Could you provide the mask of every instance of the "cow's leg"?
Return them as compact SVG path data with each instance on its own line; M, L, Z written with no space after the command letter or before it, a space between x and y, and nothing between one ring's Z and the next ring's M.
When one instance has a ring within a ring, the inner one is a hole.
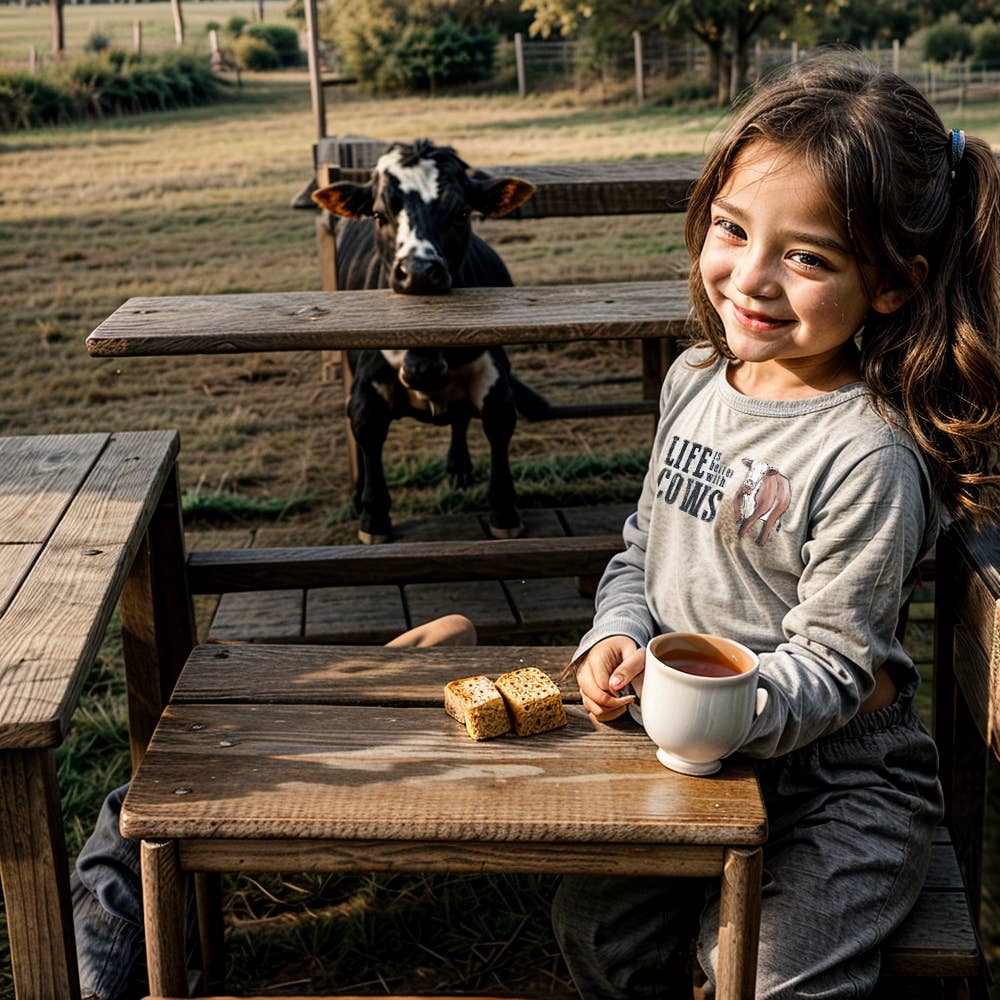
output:
M509 446L516 424L516 411L510 386L505 380L498 380L491 388L484 400L482 408L482 418L483 428L490 445L491 459L488 498L491 510L490 519L490 533L497 538L517 538L523 533L523 525L516 507L516 496L509 464Z
M359 481L356 487L355 501L360 511L359 539L366 544L386 542L391 534L390 499L383 469L382 453L391 420L391 412L385 399L378 393L370 382L354 381L349 402L349 415L353 432L360 454Z
M467 431L471 418L471 413L467 407L455 405L451 408L451 436L447 459L446 470L453 488L466 488L472 484L472 463L468 448Z

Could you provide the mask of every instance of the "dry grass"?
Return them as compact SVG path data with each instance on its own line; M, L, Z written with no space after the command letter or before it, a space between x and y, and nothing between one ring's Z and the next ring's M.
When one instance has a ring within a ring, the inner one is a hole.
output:
M97 429L176 427L182 432L182 481L186 491L229 491L259 500L309 498L281 523L302 541L345 540L351 528L328 521L348 497L338 385L321 384L317 356L303 353L218 358L90 360L82 343L87 333L128 296L318 288L312 213L291 211L287 203L311 175L311 120L304 74L252 78L238 99L216 107L0 137L0 372L0 433L49 433ZM261 892L245 880L233 885L233 989L251 981L319 988L330 974L378 993L381 987L356 960L381 941L399 951L413 989L475 981L482 987L565 994L565 983L544 924L545 885L502 880L450 886L435 898L423 882L294 879L272 879ZM376 101L343 96L330 102L330 131L398 138L426 135L455 145L473 165L701 153L718 120L714 115L595 105L567 94L521 101L509 96ZM645 278L680 274L684 266L678 217L635 217L619 220L484 224L482 232L500 249L518 283ZM60 759L71 852L77 851L91 826L103 792L126 772L118 636L112 631ZM638 366L633 346L516 349L511 355L520 374L556 401L638 394ZM522 461L563 452L617 453L649 442L648 419L520 426L513 457ZM388 460L405 453L422 462L442 456L446 439L397 427L389 441ZM499 911L507 922L468 926L464 937L447 924L448 906L465 915ZM187 5L187 10L224 20L236 5ZM10 994L0 932L0 998ZM1000 117L994 108L981 116L996 123L991 139L1000 145ZM100 18L135 13L118 6L100 8ZM67 17L94 16L94 8L66 7ZM235 527L245 533L259 522L249 513ZM483 455L482 436L472 433L473 453ZM0 8L0 38L4 33L9 9ZM447 945L444 963L430 957ZM166 5L142 7L159 15Z

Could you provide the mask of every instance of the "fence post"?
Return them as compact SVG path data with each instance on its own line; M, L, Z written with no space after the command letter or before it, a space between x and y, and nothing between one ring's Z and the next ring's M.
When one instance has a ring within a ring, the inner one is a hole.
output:
M794 65L799 61L799 46L798 42L793 40L791 48L791 61Z
M761 39L757 38L754 43L754 78L759 79L763 70L763 48Z
M184 23L180 0L171 0L171 5L174 25L175 41L178 47L182 46L184 41Z
M642 105L644 101L644 74L642 37L640 31L636 30L632 33L633 40L635 69L636 95L638 104Z
M132 40L133 52L138 55L141 55L142 49L142 25L140 20L133 21Z
M526 98L526 93L525 66L523 44L523 36L521 32L517 32L514 36L515 55L519 97Z
M895 38L892 41L892 72L898 75L900 67L900 44L899 39Z
M38 55L36 47L32 45L29 50L28 63L28 72L34 74L38 68Z
M307 51L312 109L314 116L317 142L327 136L327 123L324 92L322 83L319 51L318 12L316 0L305 0L304 6L307 36Z
M210 65L213 70L218 70L221 66L222 61L217 29L213 28L209 30L210 54Z

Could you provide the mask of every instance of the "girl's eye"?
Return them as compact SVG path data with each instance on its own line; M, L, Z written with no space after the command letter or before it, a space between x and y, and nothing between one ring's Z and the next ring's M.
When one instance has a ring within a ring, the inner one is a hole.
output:
M826 262L817 255L803 251L798 251L790 254L790 258L805 267L810 268L826 268Z
M740 240L746 240L746 233L740 226L728 219L721 218L714 221L714 225L723 232L724 235L730 238Z
M376 211L373 214L373 218L378 225L383 225L387 222L387 218L382 212Z

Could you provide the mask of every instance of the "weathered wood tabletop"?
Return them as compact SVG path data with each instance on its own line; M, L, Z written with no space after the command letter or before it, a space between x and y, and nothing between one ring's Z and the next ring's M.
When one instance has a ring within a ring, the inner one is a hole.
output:
M209 645L194 649L129 791L122 812L122 831L164 860L166 883L147 881L147 925L166 943L174 932L163 926L184 915L161 891L172 893L171 850L181 868L202 872L239 870L588 872L721 877L725 925L720 997L748 997L752 988L760 889L759 848L767 833L766 814L750 762L727 761L718 777L685 777L660 766L647 735L627 717L605 726L587 716L572 683L563 686L569 725L532 737L504 736L475 743L442 707L445 682L477 673L495 677L524 665L538 665L556 677L573 651L567 647L474 647L426 649L241 645Z
M566 286L455 289L443 296L405 296L386 290L262 293L144 297L130 298L88 335L87 348L92 356L215 354L291 350L487 345L598 339L624 339L681 336L689 316L687 281L655 281Z
M570 725L535 737L473 742L443 708L443 684L457 677L483 673L493 677L524 665L540 665L556 676L569 660L571 648L510 646L411 650L368 647L198 646L188 662L126 802L122 824L128 837L193 837L210 815L214 837L241 838L633 842L655 844L755 844L763 842L767 820L749 764L729 762L720 780L691 780L660 766L652 743L630 719L615 726L595 724L579 704L569 706ZM566 700L580 701L573 684L566 686Z
M160 589L183 577L183 555L175 475L178 439L174 431L0 438L0 862L16 995L20 998L79 997L65 846L54 757L120 596L124 640L135 751L146 743L165 698L161 683L171 684L194 640L189 621L173 604L184 588L165 598ZM152 580L149 567L155 563L160 578Z

